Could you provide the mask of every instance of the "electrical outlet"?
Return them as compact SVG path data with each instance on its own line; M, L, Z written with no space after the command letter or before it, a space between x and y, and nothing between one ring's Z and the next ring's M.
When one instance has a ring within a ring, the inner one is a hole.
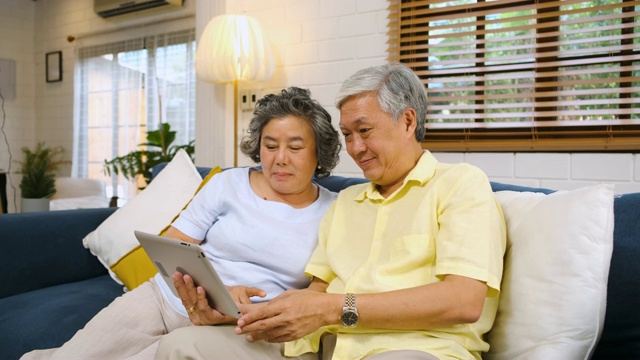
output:
M250 101L251 95L249 90L241 90L243 91L239 91L239 104L240 110L245 111L251 110L252 108Z
M249 104L250 102L250 110L254 110L258 99L259 99L259 95L258 90L251 90L250 93Z

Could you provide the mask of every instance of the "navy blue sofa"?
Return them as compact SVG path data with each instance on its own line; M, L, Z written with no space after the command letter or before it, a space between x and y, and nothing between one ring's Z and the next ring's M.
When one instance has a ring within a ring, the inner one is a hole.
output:
M114 208L56 211L40 213L8 214L0 215L0 244L5 247L0 252L0 272L2 279L0 289L0 359L17 359L24 353L34 349L57 347L66 341L101 309L123 293L123 289L110 278L105 269L89 251L83 247L81 240L114 212ZM614 248L610 270L607 309L603 334L593 359L640 359L640 267L640 192L615 198L615 215ZM321 181L322 185L334 191L364 180L355 178L330 177ZM513 186L492 182L493 191L505 190L551 192L551 190ZM209 173L207 168L198 168L201 174ZM154 172L160 171L161 165Z

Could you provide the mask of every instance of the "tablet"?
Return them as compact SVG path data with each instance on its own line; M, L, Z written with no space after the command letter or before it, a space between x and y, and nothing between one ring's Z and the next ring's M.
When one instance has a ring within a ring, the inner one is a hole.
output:
M238 318L242 315L213 266L202 250L199 245L170 238L147 233L135 230L134 233L139 242L150 258L175 296L179 298L179 294L175 288L171 275L176 271L190 275L193 279L196 286L202 286L206 291L206 295L210 306L227 315Z

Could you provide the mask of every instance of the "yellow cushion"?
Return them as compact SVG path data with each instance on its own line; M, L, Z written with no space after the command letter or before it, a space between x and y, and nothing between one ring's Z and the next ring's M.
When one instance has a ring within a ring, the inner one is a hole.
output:
M157 269L156 268L142 247L138 245L131 251L124 256L117 262L110 267L111 269L123 283L127 289L132 290L141 284L147 281L157 273Z
M117 262L111 266L111 270L114 272L127 288L131 290L147 281L157 273L157 269L142 247L138 244L134 249L125 255ZM183 210L187 207L193 198L212 177L222 171L221 167L215 166L202 181L191 198L178 213L174 217L169 224L160 231L159 235L164 235Z

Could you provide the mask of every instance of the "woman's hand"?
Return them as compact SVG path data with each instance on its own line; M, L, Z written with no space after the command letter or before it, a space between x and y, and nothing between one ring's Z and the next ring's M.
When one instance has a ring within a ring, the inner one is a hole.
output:
M236 322L235 318L224 314L210 307L207 300L205 289L200 286L196 287L192 278L188 275L184 275L179 272L175 272L172 276L174 284L183 304L187 310L191 322L195 325L205 325L232 324ZM228 288L232 291L232 296L237 303L242 304L250 304L250 296L266 296L266 293L260 289L249 287L238 286Z
M267 296L266 292L261 289L255 287L237 286L226 286L227 289L234 301L238 304L251 304L252 302L250 299L251 297L256 296L263 298Z
M236 334L246 334L249 342L260 340L271 342L283 342L298 339L316 330L322 326L338 323L339 315L342 310L343 295L322 293L306 289L304 290L289 290L269 302L266 306L258 307L248 307L242 306L241 309L244 315L237 320Z

